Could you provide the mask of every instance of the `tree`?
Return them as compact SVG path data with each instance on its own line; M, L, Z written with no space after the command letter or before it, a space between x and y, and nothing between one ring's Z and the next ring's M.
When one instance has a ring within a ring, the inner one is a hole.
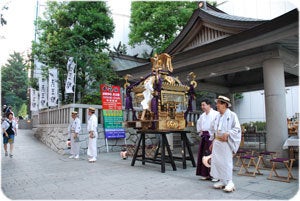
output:
M66 66L68 58L72 56L75 60L76 65L76 93L80 99L81 103L93 103L91 102L85 102L84 96L98 96L94 103L99 104L100 99L98 95L100 82L108 84L117 78L116 74L110 66L108 54L105 50L109 47L107 42L113 35L114 27L112 19L109 16L109 11L104 2L84 2L72 1L70 2L48 2L44 20L40 18L36 22L38 26L38 41L33 44L33 54L38 60L46 65L50 68L57 67L59 74L59 81L60 91L62 95L62 102L67 102L65 94L65 83L67 76L67 71Z
M10 57L7 61L8 63L1 68L2 89L1 93L2 103L7 105L11 105L13 107L13 111L17 114L23 104L27 104L27 88L28 80L27 67L20 53L13 52L15 53L11 54L10 53Z
M18 115L16 116L20 117L20 115L23 119L28 115L27 110L27 106L24 102L20 107L19 112L18 110Z
M1 13L5 10L8 10L8 6L7 5L3 5L0 12L0 22L1 26L3 26L7 24L7 21L4 17L3 13Z
M185 25L195 9L197 8L198 2L181 1L167 2L162 1L148 2L135 1L137 2L132 2L131 9L130 29L129 40L129 44L133 46L144 42L150 46L153 47L156 53L160 53L165 50L168 46L175 38Z

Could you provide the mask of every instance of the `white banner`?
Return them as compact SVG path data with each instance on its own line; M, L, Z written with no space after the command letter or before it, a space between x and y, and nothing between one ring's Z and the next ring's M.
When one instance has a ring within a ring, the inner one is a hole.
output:
M54 69L49 69L49 83L48 88L49 86L48 95L48 106L50 107L54 107L58 105L58 82L57 84L58 78L58 73L57 69L56 69L52 68Z
M36 89L32 88L30 88L30 110L33 111L38 111L38 93Z
M75 58L71 57L68 59L67 68L68 72L65 88L65 93L74 93L74 89L73 88L74 84L75 72L74 72L76 65L74 61L74 59Z
M46 67L43 63L39 62L35 57L34 62L34 66L33 77L35 78L39 78L42 74L42 69Z
M46 79L42 77L40 77L39 80L39 109L47 108L47 79Z

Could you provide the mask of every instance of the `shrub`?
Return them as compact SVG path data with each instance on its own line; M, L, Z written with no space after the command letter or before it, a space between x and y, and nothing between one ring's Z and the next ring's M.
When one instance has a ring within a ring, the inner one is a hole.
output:
M255 122L243 123L242 126L244 126L246 130L247 133L252 132L250 133L254 133L258 131L266 131L266 122L257 121Z

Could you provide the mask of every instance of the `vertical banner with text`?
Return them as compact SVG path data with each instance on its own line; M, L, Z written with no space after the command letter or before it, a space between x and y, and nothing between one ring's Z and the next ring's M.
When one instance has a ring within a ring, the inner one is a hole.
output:
M75 75L75 69L76 65L74 61L74 58L72 57L71 56L68 60L67 67L67 71L68 71L66 83L65 88L65 93L74 93L74 87L75 81L74 83Z
M122 126L123 119L122 102L121 94L120 90L120 86L112 86L104 84L100 84L100 91L102 99L103 116L104 120L104 128L105 136L107 139L118 138L124 138L126 137L124 128Z
M39 109L43 109L48 107L47 104L48 99L47 98L48 93L47 88L48 90L47 86L48 82L47 84L47 79L44 77L40 77L39 80L39 102L38 106L39 104Z
M32 88L30 88L30 111L38 111L38 91L36 89Z
M58 77L58 73L57 69L53 68L54 69L49 69L49 74L48 95L48 106L50 107L54 107L58 105L58 81L57 83Z

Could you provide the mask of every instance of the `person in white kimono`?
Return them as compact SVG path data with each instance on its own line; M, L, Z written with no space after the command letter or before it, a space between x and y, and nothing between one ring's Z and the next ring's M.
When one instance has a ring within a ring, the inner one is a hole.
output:
M98 120L95 114L95 108L91 107L89 107L88 110L88 114L89 116L87 124L87 130L89 134L88 148L87 153L89 162L95 162L97 159L97 142L98 134L97 132Z
M211 168L210 175L215 178L221 180L214 184L214 188L223 189L227 192L231 192L235 190L235 186L232 180L233 174L233 153L236 153L239 147L241 140L241 129L239 121L237 115L228 108L231 107L230 99L224 96L219 96L215 101L219 114L216 116L212 126L212 130L214 134L210 137L213 141L211 149L212 150L211 159Z
M218 113L218 112L211 108L211 101L207 99L205 99L201 101L201 108L204 112L202 113L197 121L197 127L196 125L197 131L198 132L201 139L199 143L198 154L197 166L196 170L196 174L198 177L199 175L201 180L210 180L214 182L219 180L213 179L210 175L210 168L206 167L202 162L202 160L203 156L207 156L207 155L211 154L209 148L212 142L211 140L210 142L211 131L212 123Z
M77 113L76 111L72 111L71 114L73 120L70 124L68 128L68 133L69 135L68 140L72 141L71 142L71 148L70 153L72 155L68 158L72 159L71 158L79 159L80 145L79 138L79 134L81 130L81 122L77 115Z

